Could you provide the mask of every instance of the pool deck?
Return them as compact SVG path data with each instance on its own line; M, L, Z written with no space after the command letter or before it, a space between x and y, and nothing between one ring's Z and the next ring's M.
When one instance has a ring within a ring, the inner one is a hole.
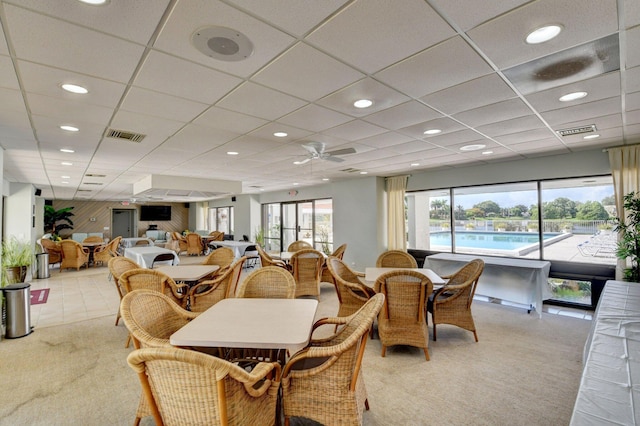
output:
M555 260L572 262L598 264L603 264L616 265L616 259L613 255L609 257L601 256L586 256L582 254L578 248L578 245L590 240L590 235L573 235L568 238L556 242L548 246L544 247L544 258L551 261ZM539 252L535 251L522 257L537 259L539 258Z

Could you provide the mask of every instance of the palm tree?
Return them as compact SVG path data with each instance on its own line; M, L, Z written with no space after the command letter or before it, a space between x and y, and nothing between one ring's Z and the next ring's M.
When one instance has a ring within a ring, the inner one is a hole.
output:
M51 233L53 237L58 235L60 231L67 229L73 229L73 223L70 217L75 215L70 211L75 207L66 207L56 211L51 205L45 205L44 218L45 233Z

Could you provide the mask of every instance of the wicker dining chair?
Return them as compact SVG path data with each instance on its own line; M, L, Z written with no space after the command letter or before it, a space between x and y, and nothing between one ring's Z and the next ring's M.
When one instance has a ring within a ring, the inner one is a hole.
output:
M49 266L53 265L62 261L62 250L60 244L47 238L43 238L39 241L45 253L49 254Z
M94 266L97 266L99 263L106 266L111 258L117 255L119 245L121 241L122 237L118 236L112 240L107 244L101 247L97 247L94 251L93 258L94 256Z
M187 255L191 256L195 255L198 256L204 253L204 245L202 241L202 237L196 233L189 233L186 235L187 247Z
M122 297L121 306L123 321L133 339L135 349L158 347L171 347L169 339L172 334L177 331L198 315L183 309L165 295L156 291L146 290L135 290ZM141 419L152 415L151 408L142 393L137 410L134 425L138 425Z
M287 251L290 252L295 252L304 249L311 249L314 247L309 243L305 241L299 240L293 242L288 246Z
M119 256L117 257L112 257L108 262L108 268L113 279L121 301L126 291L119 281L120 277L124 272L135 269L139 269L141 266L134 261L128 258ZM119 322L121 316L120 309L118 309L115 324L117 326Z
M126 293L139 289L144 289L153 290L165 294L181 307L185 307L187 300L187 295L189 288L187 284L177 284L172 278L160 271L144 268L128 270L120 276L119 280Z
M323 264L321 276L321 282L327 282L334 283L334 279L328 268L328 264L325 258L325 263ZM332 253L327 257L334 257L342 260L344 256L346 249L347 245L346 243L341 245Z
M330 256L326 261L327 266L333 278L339 303L339 308L337 316L347 316L352 314L362 307L376 292L361 282L360 277L365 277L364 273L351 270L344 261L336 257Z
M208 254L201 264L204 265L216 265L220 267L220 268L215 275L219 275L225 272L234 261L235 259L235 254L232 248L226 247L219 247Z
M281 267L273 266L268 266L256 270L247 275L239 285L236 293L236 297L243 298L282 298L293 299L295 296L296 282L291 273Z
M177 247L175 247L178 254L182 253L187 251L187 242L185 237L178 232L174 231L171 234L172 241L176 241L177 243Z
M219 358L193 351L177 348L166 348L145 348L134 351L127 358L129 365L137 374L157 425L240 425L271 426L276 420L276 411L280 382L281 368L278 363L258 363L250 373L237 365Z
M479 279L484 269L484 261L480 259L473 259L456 272L450 275L441 277L448 280L445 285L431 294L428 299L427 304L427 311L432 313L433 327L433 339L435 342L437 337L436 330L437 324L449 324L457 326L472 332L474 336L475 341L478 342L476 329L471 310L471 306L477 285Z
M384 297L381 293L373 297L355 313L347 317L324 318L314 323L313 332L323 325L333 325L340 326L335 334L323 339L312 339L308 347L293 355L284 367L282 383L282 396L285 425L289 425L291 417L302 416L326 425L346 424L353 425L362 424L364 408L369 409L366 389L362 372L362 361L369 331L376 316L383 305Z
M256 249L260 257L261 265L262 267L273 266L277 266L285 269L289 269L286 263L279 259L274 259L266 252L264 250L259 244L256 244Z
M60 273L64 270L73 268L79 271L82 266L88 266L89 260L89 250L82 247L81 244L73 240L64 240L60 242L62 254L62 260L60 266Z
M378 317L378 331L382 347L381 356L385 356L387 347L397 345L407 345L422 348L424 352L426 360L429 361L428 342L428 329L426 319L426 302L428 295L432 293L433 285L429 279L419 272L399 269L387 272L379 276L376 282L376 286L385 297L384 305Z
M209 234L210 238L211 236L210 241L223 241L225 233L221 231L213 231Z
M376 267L383 267L406 268L417 268L417 262L415 258L411 255L405 251L399 250L389 250L379 255L376 262Z
M102 237L98 236L88 236L82 240L82 243L103 243L104 241L104 239Z
M190 310L196 312L201 312L206 310L221 300L230 297L235 297L236 290L242 270L243 263L247 260L244 256L235 262L221 274L216 276L210 280L204 280L190 288L188 295L188 305Z
M321 252L313 249L302 249L294 253L291 258L292 273L296 283L296 290L295 297L308 296L313 296L318 297L320 293L320 279L321 269L324 262L324 257Z

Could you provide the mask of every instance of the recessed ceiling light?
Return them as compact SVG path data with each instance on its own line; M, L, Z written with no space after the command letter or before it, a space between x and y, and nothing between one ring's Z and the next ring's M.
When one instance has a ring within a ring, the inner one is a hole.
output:
M487 151L483 151L482 154L483 155L488 155L493 154L493 151L489 151L491 150Z
M62 152L67 153L74 153L75 151L71 149L67 149L64 148L59 150Z
M228 155L234 156L239 154L238 152L232 151L228 151L227 154Z
M261 188L258 190L263 191L264 191L264 188Z
M440 129L430 129L423 132L426 135L432 135L441 133L442 130Z
M80 2L91 5L103 5L108 3L110 1L108 0L79 0Z
M69 184L69 182L67 181L61 181L62 184Z
M365 175L369 173L365 171L361 171L360 173L361 175Z
M459 149L462 151L473 151L482 149L486 147L486 145L482 144L471 144L473 145L468 145L460 147Z
M322 178L322 181L328 181L331 179L327 178Z
M300 184L296 182L292 184L295 186L298 186Z
M285 137L289 135L285 132L276 132L275 131L274 136L279 137Z
M586 97L588 93L586 92L581 91L579 92L575 92L564 95L559 98L559 101L564 102L572 101Z
M61 85L61 88L66 91L77 94L87 94L88 90L85 88L81 86L73 84L68 84L66 83Z
M598 134L593 134L591 135L587 135L582 138L586 140L593 139L600 137L600 135Z
M62 179L70 179L70 176L61 176Z
M411 163L412 168L413 167L418 166L421 164L419 163Z
M556 37L561 31L562 27L558 25L551 25L547 26L541 27L528 34L525 41L529 44L536 44L543 43L552 39Z
M373 101L366 99L363 99L355 101L353 105L357 108L366 108L370 107L373 103Z
M304 162L302 161L294 161L293 164L297 165L304 164Z
M61 162L61 165L70 166L71 166L74 164L70 162Z
M71 132L76 132L80 130L76 127L67 125L62 125L61 124L60 129Z

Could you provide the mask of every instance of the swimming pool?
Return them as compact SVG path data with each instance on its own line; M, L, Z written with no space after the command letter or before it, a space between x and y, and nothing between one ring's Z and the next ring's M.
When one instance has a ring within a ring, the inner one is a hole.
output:
M536 233L514 232L460 231L455 233L456 239L456 249L477 249L493 251L516 251L518 255L523 253L539 249L539 235ZM441 247L451 247L451 232L435 232L430 234L430 243L432 248ZM557 233L544 233L543 238L546 245L563 236Z

